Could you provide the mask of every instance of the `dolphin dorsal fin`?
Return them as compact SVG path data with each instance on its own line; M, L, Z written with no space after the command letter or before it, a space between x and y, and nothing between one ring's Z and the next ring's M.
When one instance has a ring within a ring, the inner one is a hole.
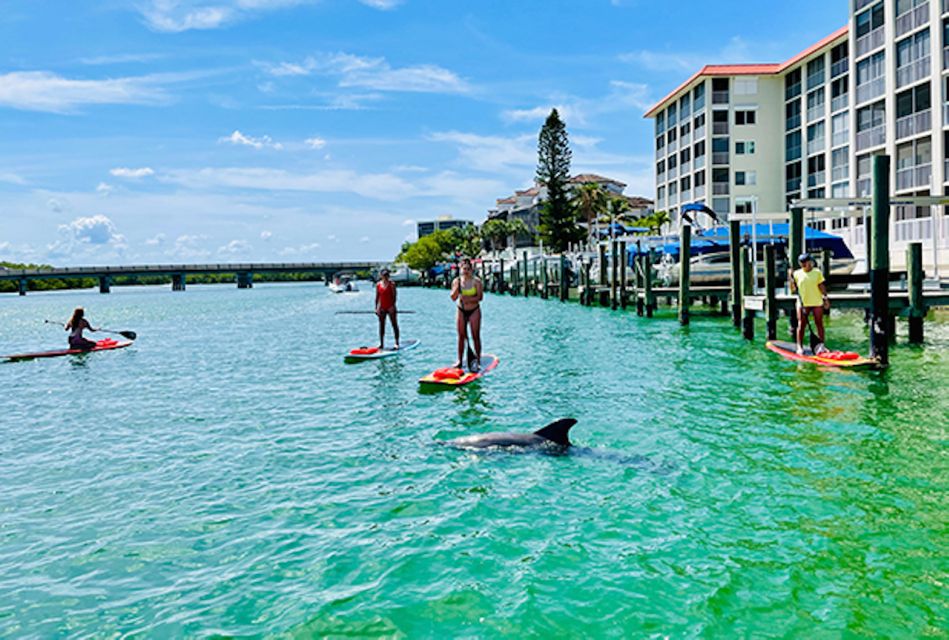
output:
M565 418L553 422L533 433L559 445L566 446L571 446L568 436L569 430L576 424L577 420L570 418Z

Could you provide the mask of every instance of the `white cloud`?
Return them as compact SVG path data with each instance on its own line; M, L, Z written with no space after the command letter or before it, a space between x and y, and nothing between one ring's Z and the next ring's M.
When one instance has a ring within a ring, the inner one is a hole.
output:
M693 73L699 70L706 64L729 64L747 62L753 58L761 55L760 48L751 46L740 37L736 36L731 38L723 48L716 52L694 52L686 53L676 50L641 50L620 54L619 59L624 62L655 72Z
M360 243L366 243L370 242L370 238L367 236L362 236L359 240Z
M389 10L401 4L401 0L358 0L363 4L379 10Z
M10 172L0 172L0 182L18 185L26 185L27 181L22 177L14 173Z
M276 76L290 76L325 75L337 77L339 87L351 87L369 89L377 91L450 93L465 93L470 91L470 85L453 72L437 65L426 64L402 67L392 67L386 59L381 57L371 58L341 52L308 57L301 63L282 62L275 65L263 65L269 74Z
M312 149L321 149L326 145L326 141L324 139L317 137L311 137L304 141L306 145Z
M532 134L512 136L490 136L454 131L436 133L430 136L431 141L456 144L461 158L468 167L481 171L490 172L502 171L523 173L525 168L535 166L537 161L536 148L536 136Z
M245 135L238 130L236 130L229 136L222 137L218 139L218 143L228 143L240 146L249 146L256 149L271 148L279 151L283 148L282 144L274 142L270 136L263 136L256 138Z
M191 30L207 30L225 27L240 21L249 19L258 14L315 2L315 0L143 0L139 5L139 9L147 25L155 31L175 33ZM387 10L399 5L400 0L358 0L363 4L376 9Z
M119 167L109 170L112 176L131 179L138 179L149 176L154 175L154 170L149 167L133 168Z
M208 238L203 235L194 235L184 234L177 237L173 246L165 254L180 258L190 259L207 258L212 253L200 244Z
M123 54L103 55L91 57L84 57L79 59L79 63L92 66L131 63L141 63L150 62L165 57L161 54L149 53L151 54Z
M337 236L334 234L331 234L327 235L327 240L331 241L332 242L338 242Z
M126 248L125 237L118 233L112 220L106 216L100 214L92 216L75 218L72 222L58 226L59 239L47 246L49 255L55 257L65 257L91 252L89 250L107 248L121 252Z
M61 213L67 206L60 200L56 198L50 198L47 202L47 207L52 211L56 213Z
M103 196L107 196L111 194L114 189L112 186L104 182L100 182L96 188L96 192Z
M145 241L145 244L149 246L158 246L163 244L166 238L165 234L159 233Z
M301 256L312 255L320 249L321 245L318 243L311 243L303 245L295 247L289 246L282 249L279 253L283 256Z
M260 239L264 241L268 241L272 238L273 234L270 230L265 230L260 232Z
M551 103L524 109L515 109L502 112L502 119L511 123L534 122L543 122L554 107L568 126L584 127L599 120L601 116L631 110L643 111L653 106L648 85L623 81L611 81L609 94L596 98L583 98L575 96L561 96Z
M168 102L168 97L162 89L156 86L159 76L152 76L96 80L80 79L70 79L45 71L11 72L0 76L0 105L23 110L59 113L69 113L84 105L101 104L152 104Z
M232 255L237 254L245 254L251 250L251 246L247 241L234 239L225 245L218 248L218 254L228 254Z
M399 177L389 174L360 174L350 170L330 170L307 174L295 173L279 169L234 167L230 168L207 168L196 170L172 170L158 177L163 181L196 189L229 189L238 188L258 190L350 193L381 200L395 200L417 195L419 191L415 186Z
M417 224L415 220L411 219L406 219L402 221L402 226L414 226Z

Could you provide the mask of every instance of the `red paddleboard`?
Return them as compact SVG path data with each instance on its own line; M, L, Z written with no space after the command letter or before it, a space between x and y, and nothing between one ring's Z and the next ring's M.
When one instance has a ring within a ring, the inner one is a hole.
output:
M481 369L476 373L467 372L463 369L447 367L438 369L419 380L420 385L434 387L456 387L468 384L488 374L497 367L499 360L497 356L489 354L484 354L481 359Z
M768 341L765 345L768 349L790 360L812 363L821 366L843 369L875 368L879 365L877 360L866 358L856 353L836 351L824 352L819 355L815 355L810 348L805 347L803 355L796 352L797 347L795 343L780 341Z
M398 350L391 348L380 349L377 347L361 347L353 349L344 356L344 362L349 363L359 362L395 356L405 351L413 349L419 345L420 341L416 339L403 342Z
M76 355L90 352L111 350L124 348L131 345L133 341L117 341L110 338L96 341L96 346L88 350L70 349L30 353L8 355L0 357L9 362L42 358L47 358L71 355Z

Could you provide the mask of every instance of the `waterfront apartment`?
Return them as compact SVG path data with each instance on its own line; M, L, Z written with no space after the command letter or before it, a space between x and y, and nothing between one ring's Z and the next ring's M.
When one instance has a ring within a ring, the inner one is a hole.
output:
M465 220L455 219L451 216L439 216L435 221L421 221L417 223L417 234L419 238L429 235L437 231L447 230L452 228L469 226L474 223L469 220Z
M532 245L532 238L536 235L542 205L547 196L546 187L536 183L528 189L515 191L513 195L496 199L496 206L488 211L487 219L521 220L525 223L530 233L526 236L517 238L516 247ZM572 176L569 181L569 188L572 189L585 184L597 184L609 195L625 199L628 207L627 215L632 218L641 218L653 211L654 202L644 197L626 195L624 192L627 185L621 181L595 174L588 173Z
M785 211L790 200L805 197L869 196L871 156L882 152L890 155L893 170L891 192L898 195L943 195L949 176L946 154L949 132L949 0L852 0L850 23L782 63L705 66L648 111L645 116L655 120L656 208L668 210L674 221L682 205L701 201L726 219L729 213ZM928 273L937 261L943 274L949 272L949 219L943 207L897 207L892 215L891 258L895 267L902 269L907 242L922 241ZM865 255L866 232L861 211L851 211L826 219L812 220L813 227L842 235L858 258Z

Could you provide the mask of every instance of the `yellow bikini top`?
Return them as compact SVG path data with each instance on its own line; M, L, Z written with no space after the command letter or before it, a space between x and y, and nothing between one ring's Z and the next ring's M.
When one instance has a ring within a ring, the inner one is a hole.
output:
M461 288L460 291L461 295L468 297L472 297L477 295L477 288L472 281L472 286L469 288Z

